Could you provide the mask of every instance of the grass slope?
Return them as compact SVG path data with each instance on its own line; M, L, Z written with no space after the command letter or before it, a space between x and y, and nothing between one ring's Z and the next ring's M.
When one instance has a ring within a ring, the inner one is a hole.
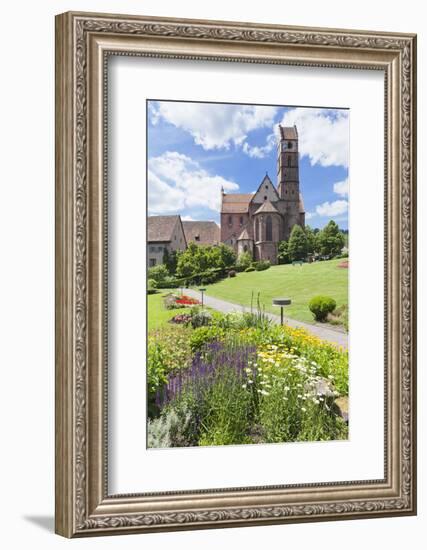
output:
M187 313L191 310L188 308L183 308L168 310L163 306L163 296L170 291L165 290L161 290L154 294L147 295L148 321L148 331L158 328L166 324L173 317L178 314Z
M292 299L292 305L285 307L285 315L304 322L313 322L313 316L308 308L308 304L313 295L324 294L336 299L337 306L348 303L348 269L336 267L344 260L336 259L331 261L317 262L310 264L306 263L301 266L284 265L274 266L265 271L258 272L240 273L234 278L228 278L208 286L206 294L215 297L237 304L250 306L252 290L255 298L254 303L256 308L256 296L259 291L261 303L265 305L265 310L280 315L280 308L272 306L272 298L285 297Z

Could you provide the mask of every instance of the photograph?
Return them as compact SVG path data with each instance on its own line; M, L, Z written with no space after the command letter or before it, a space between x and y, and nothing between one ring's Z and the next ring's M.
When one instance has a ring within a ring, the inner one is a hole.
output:
M349 176L350 110L341 108L221 103L150 99L146 101L147 173L146 274L147 304L147 449L349 440L349 308L348 287L351 250L348 219L350 207Z

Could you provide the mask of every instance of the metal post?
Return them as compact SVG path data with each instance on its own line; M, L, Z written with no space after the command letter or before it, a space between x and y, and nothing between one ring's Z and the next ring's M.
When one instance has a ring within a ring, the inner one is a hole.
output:
M204 307L204 293L206 289L204 288L199 288L199 290L201 293L201 306L203 310Z

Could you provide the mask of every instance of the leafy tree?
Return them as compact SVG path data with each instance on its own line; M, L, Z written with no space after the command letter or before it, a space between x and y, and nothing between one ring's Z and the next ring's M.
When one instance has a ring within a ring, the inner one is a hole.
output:
M169 274L169 273L165 265L161 264L148 268L148 279L154 280L157 282L162 282Z
M286 264L290 263L291 260L289 254L288 245L288 241L284 240L279 242L278 249L278 256L277 256L279 264Z
M164 249L163 258L163 263L166 267L170 275L174 275L176 271L178 259L178 251L174 250L170 252L167 248Z
M304 229L307 237L307 252L308 254L312 254L317 251L316 250L316 235L314 231L310 226L306 225Z
M339 229L338 225L331 219L326 226L318 233L316 240L316 244L318 251L321 255L330 255L334 256L340 254L341 250L345 243L344 235L342 233Z
M241 271L243 271L249 267L251 267L250 266L252 262L252 255L247 250L246 252L242 252L239 256L237 261L237 265Z
M300 225L295 224L292 229L288 244L288 253L291 261L298 260L302 260L306 258L308 249L308 242L307 235Z
M236 255L233 249L226 245L222 244L218 246L198 246L194 243L190 243L185 251L178 254L177 263L176 274L178 278L191 277L205 272L211 269L223 269L234 266L236 261Z

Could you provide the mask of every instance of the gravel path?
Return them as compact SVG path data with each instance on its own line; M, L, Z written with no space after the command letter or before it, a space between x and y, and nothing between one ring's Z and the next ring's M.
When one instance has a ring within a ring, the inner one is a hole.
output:
M348 346L348 334L339 330L324 326L314 325L284 317L284 323L294 328L303 328L312 334L320 338L347 348ZM209 307L223 313L227 313L235 311L242 312L249 312L251 308L236 304L235 304L216 298L210 296L205 293L204 296L204 304ZM200 300L201 296L201 292L191 289L185 289L185 294ZM280 323L280 315L276 315L268 312L265 313L274 323Z

